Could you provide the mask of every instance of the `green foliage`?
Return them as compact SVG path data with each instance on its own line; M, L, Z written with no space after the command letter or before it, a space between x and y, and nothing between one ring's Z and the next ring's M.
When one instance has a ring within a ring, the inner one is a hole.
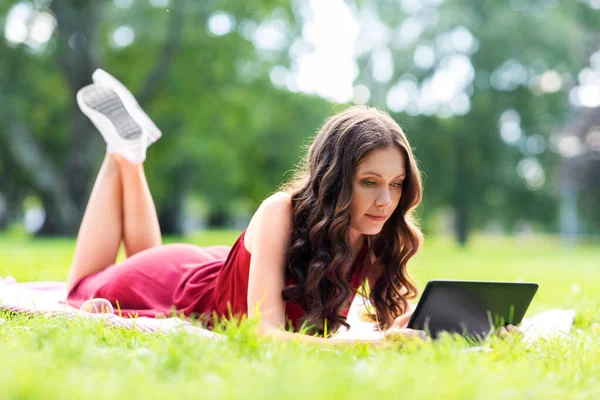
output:
M508 230L518 220L532 221L544 230L554 230L557 216L557 156L550 151L550 143L542 154L534 154L527 150L524 142L534 134L547 138L563 129L570 115L567 93L582 68L586 66L589 54L595 50L589 43L597 36L599 25L598 15L583 2L445 0L441 2L411 2L408 8L397 2L381 0L370 2L357 1L360 10L373 12L391 31L392 39L383 46L392 52L394 73L390 82L377 82L371 73L373 65L371 55L382 47L375 47L360 56L361 72L357 82L366 82L372 90L372 103L385 107L388 89L409 73L422 85L447 61L446 57L463 53L468 57L474 71L474 79L464 90L470 96L471 110L464 116L443 117L443 110L430 116L399 112L393 116L405 126L427 178L424 201L426 210L442 207L452 208L458 223L457 230L472 228L480 228L491 221L497 221ZM517 174L517 163L527 157L537 158L545 170L545 185L532 191ZM504 144L499 134L499 117L508 109L518 112L523 135L515 145ZM555 93L542 93L531 84L533 78L552 68L562 74L563 90ZM451 39L447 35L459 27L467 29L476 40L476 48L465 51L447 48ZM524 71L526 78L514 73L504 77L504 86L494 85L494 72L507 62L518 63ZM429 46L435 54L435 61L431 67L418 67L413 60L418 46ZM397 29L410 19L420 22L423 32L412 42L399 34Z
M293 94L273 87L268 76L273 65L288 65L287 49L299 29L288 2L271 0L246 2L228 1L204 2L177 0L166 8L154 7L148 1L137 1L129 8L117 8L114 2L72 4L47 2L33 5L37 11L50 11L47 7L75 15L75 8L96 7L97 14L92 13L98 28L87 37L77 30L72 38L63 39L74 26L59 25L52 38L41 52L32 51L24 44L13 46L1 40L3 65L0 69L0 81L8 88L5 107L0 107L0 114L14 112L31 132L40 150L56 168L58 175L68 174L78 151L88 155L86 170L67 176L71 180L84 181L82 186L89 189L104 150L100 137L88 122L89 133L73 131L74 120L83 118L75 106L74 91L66 89L73 83L65 60L69 52L89 51L106 69L116 76L137 95L143 96L142 104L164 133L163 138L150 149L146 166L159 211L174 206L179 209L184 197L194 194L203 198L212 212L228 214L241 203L246 213L278 185L297 160L301 145L331 110L329 102L310 96ZM272 20L283 22L288 43L280 50L255 49L252 33L263 23ZM221 36L210 33L208 19L215 12L224 13L234 19L233 31ZM117 47L113 39L114 30L126 24L135 32L135 40L129 47ZM9 177L28 176L26 160L18 160L9 152L4 155L13 171ZM3 178L3 193L15 186L31 185L29 191L38 195L42 190L34 179L10 180ZM92 81L90 75L74 83L74 90ZM0 135L11 148L9 125L5 135ZM85 206L85 196L81 197L79 207Z
M327 116L342 107L317 97L293 93L273 86L268 75L274 66L290 67L290 45L301 38L303 22L295 3L281 0L217 1L172 0L167 7L153 7L150 1L136 0L129 7L119 8L115 2L61 2L57 0L30 2L36 11L51 11L64 16L46 47L36 50L24 44L16 45L0 39L0 117L7 122L0 127L0 190L8 199L13 219L26 195L39 195L50 216L58 219L56 192L63 191L74 204L71 212L80 217L104 150L103 140L75 107L75 91L91 81L92 68L103 67L118 77L141 99L142 104L165 135L149 149L146 169L162 222L182 219L181 210L187 196L202 200L211 215L229 216L249 213L290 174L303 152L303 146ZM460 240L465 241L470 230L484 228L491 222L510 232L518 221L531 221L536 229L553 232L557 226L559 158L551 151L548 139L574 117L565 95L594 48L600 20L583 1L554 2L545 0L409 2L356 0L354 6L361 23L357 83L367 84L371 92L371 104L387 109L386 97L391 87L408 74L420 85L430 79L446 57L458 52L442 50L444 37L460 26L468 30L476 40L476 48L464 52L474 69L474 79L465 89L472 105L467 115L446 118L441 114L392 113L406 130L426 177L423 211L426 229L434 225L441 211L452 210ZM284 29L285 44L280 49L257 49L252 33L262 24L277 20ZM515 167L525 158L536 158L545 170L545 184L535 190L529 189ZM508 109L518 113L523 134L518 143L507 145L499 135L499 117ZM527 75L527 82L514 77L504 89L490 84L491 75L507 62L519 63ZM389 82L374 80L372 54L389 48L393 61L393 74ZM550 68L561 74L564 87L556 93L542 93L528 83ZM597 231L596 191L581 194L586 233ZM226 13L233 22L233 31L220 36L210 32L208 21L215 12ZM414 18L429 22L413 43L398 35L400 26ZM21 159L15 153L15 137L21 137L18 122L27 128L38 151L29 150ZM416 48L423 45L433 48L437 60L430 68L418 68L413 61ZM368 21L379 20L387 26L392 37L386 42L374 44ZM114 42L115 29L127 25L136 35L130 46L118 47ZM38 170L50 171L62 187L54 192L39 184ZM526 139L540 134L548 144L542 154L532 154L525 146ZM0 4L0 31L4 30L7 14L17 0ZM33 158L48 159L43 168L31 167Z
M266 55L259 52L244 35L244 30L271 18L287 20L289 29L293 31L295 22L288 3L279 1L256 1L243 4L232 0L212 3L186 2L185 25L179 50L169 66L169 71L156 97L147 104L148 112L164 132L163 138L149 151L148 174L158 208L188 193L196 193L206 201L212 213L230 213L236 204L244 204L244 212L251 212L263 198L279 184L284 172L292 168L297 158L300 145L330 110L328 103L317 98L294 94L274 88L268 78L268 72L273 65L289 63L284 52L269 51ZM140 70L152 68L152 62L138 63L157 51L167 34L150 26L147 21L157 21L164 31L166 15L162 10L148 10L146 15L138 15L138 6L120 15L121 20L106 18L105 30L110 31L125 21L135 21L133 28L145 39L121 51L107 51L106 56L108 68L134 89L139 86ZM208 31L207 22L209 15L216 10L227 12L235 18L237 29L224 36L215 36Z

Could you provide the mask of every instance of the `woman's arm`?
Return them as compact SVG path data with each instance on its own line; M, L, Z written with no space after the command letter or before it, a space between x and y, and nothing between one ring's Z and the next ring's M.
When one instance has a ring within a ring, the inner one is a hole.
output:
M259 332L264 335L285 340L295 340L303 342L348 345L359 343L372 344L382 344L386 339L411 336L420 336L420 332L402 329L389 330L379 339L351 339L321 338L286 331L283 329L285 321L285 302L282 297L282 291L285 285L286 252L291 242L292 225L291 216L291 197L285 193L276 193L265 200L254 215L246 231L244 244L251 254L247 301L249 318L260 316Z
M282 292L285 282L286 251L291 241L291 201L290 196L284 193L276 193L265 200L260 206L252 218L246 231L244 244L251 254L247 297L248 311L248 317L254 317L260 314L260 323L259 327L261 331L278 330L284 326L285 316L285 303L282 297Z

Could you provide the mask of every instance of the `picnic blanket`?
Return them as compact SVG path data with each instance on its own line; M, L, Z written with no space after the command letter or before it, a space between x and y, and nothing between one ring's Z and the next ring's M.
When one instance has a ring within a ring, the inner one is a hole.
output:
M0 277L0 310L10 310L18 313L56 315L68 315L99 320L103 320L109 324L130 329L137 329L144 332L163 332L167 333L182 330L211 339L222 339L223 336L206 329L194 325L188 321L178 318L150 318L146 317L126 318L113 314L100 314L85 312L70 306L65 301L67 294L65 282L33 282L19 283L11 277L4 278ZM575 316L575 310L550 309L530 318L524 318L519 330L523 333L525 340L533 342L541 338L545 338L557 335L568 335L571 331ZM366 321L362 318L367 301L357 294L352 304L347 320L351 327L348 331L343 328L338 331L334 337L354 339L365 339L382 338L382 333L376 330L374 323Z
M85 312L66 304L67 290L64 282L35 282L17 283L13 278L0 278L0 310L10 310L18 313L31 314L60 315L69 315L99 320L103 320L109 324L130 329L134 328L144 332L174 332L182 330L212 339L219 339L223 336L209 330L198 327L189 322L179 318L150 318L146 317L126 318L113 314L102 314Z

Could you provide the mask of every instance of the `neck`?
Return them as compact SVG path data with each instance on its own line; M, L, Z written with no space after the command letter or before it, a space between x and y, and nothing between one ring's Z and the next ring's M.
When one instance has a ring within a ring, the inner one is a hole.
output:
M357 254L360 250L362 247L364 243L365 237L363 234L358 231L353 229L354 228L350 228L348 234L347 243L351 250L352 254Z

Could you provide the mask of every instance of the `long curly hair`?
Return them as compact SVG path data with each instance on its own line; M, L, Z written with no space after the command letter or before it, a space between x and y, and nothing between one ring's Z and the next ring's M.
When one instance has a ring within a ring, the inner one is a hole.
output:
M291 195L292 207L292 240L287 252L287 275L295 283L284 288L283 300L298 303L305 312L304 322L321 332L334 332L341 326L350 327L340 312L349 306L353 293L349 283L348 267L353 261L347 238L351 223L350 209L355 168L374 150L395 146L404 153L406 165L406 175L399 204L379 234L368 237L375 259L382 265L382 272L370 291L369 299L375 310L375 316L382 328L390 325L394 318L407 310L408 300L416 296L417 290L407 273L407 261L416 254L424 238L412 213L422 200L422 184L420 172L408 141L400 126L387 114L374 108L353 106L328 119L317 133L300 167L293 178L283 189Z

